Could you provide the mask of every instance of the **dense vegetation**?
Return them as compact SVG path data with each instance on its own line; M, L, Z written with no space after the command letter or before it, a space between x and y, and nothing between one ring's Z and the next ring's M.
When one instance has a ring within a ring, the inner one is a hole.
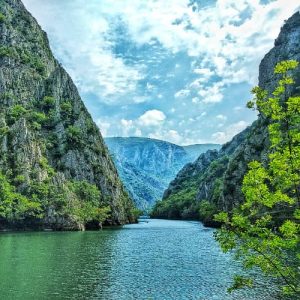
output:
M46 157L42 156L39 162L39 166L46 174L44 180L39 180L33 169L31 174L32 178L29 182L22 174L22 165L13 165L4 174L0 173L0 224L9 224L16 228L24 226L39 226L39 220L45 218L46 211L52 210L55 211L55 218L66 218L85 227L93 226L93 228L102 227L102 223L109 219L111 210L109 205L109 201L103 196L97 186L86 181L71 180L65 181L59 185L53 183L58 173L50 166ZM0 142L5 139L13 139L10 129L17 121L24 120L32 131L43 140L44 134L43 129L49 130L55 123L55 114L51 112L55 104L55 99L47 95L42 101L37 103L33 102L27 107L20 104L13 105L6 110L6 122L0 129ZM68 125L66 132L66 138L70 144L80 148L81 145L81 129L72 125ZM70 118L72 110L70 102L66 100L61 105L62 113L65 114L65 118ZM56 146L55 136L54 135L47 141L41 142L44 150L51 149ZM133 222L139 213L136 209L132 208L131 213ZM3 94L2 98L8 97Z
M180 219L191 219L203 221L206 225L217 226L217 222L213 221L213 215L218 211L217 206L213 203L217 203L220 192L222 188L222 182L219 178L221 178L222 174L225 170L228 162L228 156L224 156L219 159L214 160L205 170L203 173L197 173L193 176L183 177L181 181L177 183L178 185L178 189L174 191L162 201L157 202L150 215L157 218ZM201 201L197 200L197 195L199 186L203 178L217 178L214 182L213 191L210 201L204 199Z
M245 197L245 202L230 213L222 212L216 215L216 220L223 223L222 229L216 232L216 238L225 252L235 250L236 258L242 261L245 268L259 267L264 273L280 279L283 293L295 297L300 297L300 208L300 96L289 96L290 87L295 83L291 71L297 68L300 63L292 60L278 63L275 68L275 74L281 75L278 85L270 96L267 92L258 87L254 88L255 100L248 103L248 107L257 109L269 122L268 126L271 145L269 149L267 165L257 161L252 161L249 165L249 170L246 174L243 181L242 190ZM236 276L233 286L230 290L253 284L253 279Z
M19 229L32 228L36 229L51 228L57 230L74 230L101 227L102 223L123 224L136 220L137 211L120 180L98 128L85 107L71 78L54 58L50 49L47 37L35 20L26 10L21 1L1 0L0 11L0 207L0 229L15 228Z

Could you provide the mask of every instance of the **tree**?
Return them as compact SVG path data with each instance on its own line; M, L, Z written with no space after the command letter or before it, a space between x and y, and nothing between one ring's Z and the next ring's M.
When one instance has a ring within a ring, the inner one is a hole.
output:
M255 96L253 101L248 102L247 106L257 110L268 123L268 127L270 142L270 147L268 155L268 163L264 165L256 160L249 163L249 170L244 177L242 187L245 200L243 204L230 213L222 212L215 216L216 221L223 222L222 229L214 234L224 252L235 250L236 258L241 260L245 268L259 267L264 273L279 279L283 293L295 297L300 296L300 270L299 266L300 258L300 211L299 207L300 203L300 97L290 96L295 82L292 75L294 70L298 67L299 63L292 60L278 63L275 68L274 73L280 77L277 86L271 95L259 87L255 87L252 92ZM253 284L253 279L240 276L236 276L233 285L229 291Z
M107 220L111 215L111 208L108 206L103 206L105 207L100 207L96 209L96 218L99 223L99 227L102 229L103 222Z
M19 193L17 193L15 187L12 185L10 183L6 176L0 173L0 219L3 219L9 222L11 222L24 219L28 217L37 217L37 218L41 217L41 207L39 203L35 201L32 201Z

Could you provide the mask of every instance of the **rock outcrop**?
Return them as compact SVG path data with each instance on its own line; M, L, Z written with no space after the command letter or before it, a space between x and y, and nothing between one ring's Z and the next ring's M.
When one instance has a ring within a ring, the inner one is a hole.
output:
M54 189L61 188L65 193L64 201L66 206L72 204L74 193L67 183L83 181L96 186L100 193L99 203L110 206L111 212L110 223L115 224L123 224L128 222L132 219L131 212L133 205L126 192L119 178L115 167L98 129L84 105L72 80L68 74L52 55L46 34L40 27L36 21L25 8L20 0L0 0L0 170L21 195L25 195L31 199L38 196L37 187L50 186ZM84 225L47 199L38 199L43 208L43 216L37 223L39 227L48 227L56 229L79 229ZM7 225L0 212L0 219L4 227ZM25 226L26 218L22 218L18 223Z

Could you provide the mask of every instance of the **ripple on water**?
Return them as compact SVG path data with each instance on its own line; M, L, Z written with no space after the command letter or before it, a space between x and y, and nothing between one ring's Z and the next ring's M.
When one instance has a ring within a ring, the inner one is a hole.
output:
M233 299L246 300L262 300L275 299L275 292L265 278L260 278L262 287L228 295L225 290L230 284L233 274L238 273L240 269L238 264L232 261L231 256L222 254L213 238L213 229L204 228L200 223L194 222L159 220L149 220L138 224L127 225L117 230L104 230L100 232L58 232L36 233L9 233L0 235L0 281L1 299L65 299L148 300L211 300L229 300Z

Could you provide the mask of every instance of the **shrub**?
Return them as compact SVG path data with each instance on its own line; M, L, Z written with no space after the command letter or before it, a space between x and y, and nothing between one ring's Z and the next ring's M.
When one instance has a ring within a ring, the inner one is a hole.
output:
M62 102L60 106L62 114L66 117L71 115L72 113L73 108L70 100L65 100L67 101Z
M75 193L80 200L90 202L95 206L99 206L101 196L101 192L99 190L95 185L91 184L86 181L74 181L69 184L70 189Z
M215 205L215 204L212 203L206 200L202 200L200 203L199 208L199 216L200 220L206 222L212 220L213 220L214 215L217 213L217 209Z
M41 168L42 169L46 171L47 171L47 172L49 176L53 176L55 174L55 170L49 165L47 158L43 157L42 157L39 162L39 164Z
M3 137L8 134L9 130L9 127L8 126L4 126L0 128L0 137Z
M71 126L68 127L66 131L67 136L67 140L72 144L80 145L82 141L81 140L82 135L81 132L80 128L71 125Z
M8 116L10 123L14 123L15 122L22 117L25 117L28 112L28 110L21 105L17 104L17 105L12 106L9 110Z
M40 204L36 202L30 200L26 197L16 192L15 187L11 184L6 176L0 173L0 216L8 221L13 221L23 219L27 217L38 217L40 213L41 209Z
M44 113L40 112L32 111L29 116L29 120L33 122L35 122L39 124L43 124L47 119L46 115Z
M36 58L32 58L31 57L30 62L31 67L35 69L40 75L44 75L46 70L46 66L45 65L40 59Z
M55 103L56 101L54 97L50 96L45 96L41 102L41 104L42 108L48 110L55 107Z
M11 58L16 57L16 53L14 49L11 47L2 46L1 48L0 46L0 57L9 57Z
M4 23L6 20L6 18L4 14L0 12L0 23Z

